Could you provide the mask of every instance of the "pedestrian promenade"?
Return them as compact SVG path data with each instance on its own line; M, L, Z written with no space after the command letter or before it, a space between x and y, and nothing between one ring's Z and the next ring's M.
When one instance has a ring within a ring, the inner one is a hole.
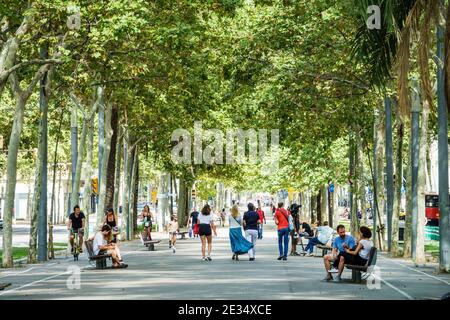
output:
M342 283L333 283L321 282L325 274L322 259L317 257L289 256L287 261L278 261L277 241L273 220L266 228L263 239L257 243L256 260L250 263L247 255L241 256L241 261L232 261L227 228L219 228L218 237L213 238L213 262L201 261L200 246L200 239L178 240L176 254L169 250L167 236L156 247L156 251L148 251L138 240L121 244L125 262L129 264L128 269L116 269L96 270L89 264L85 254L81 255L79 261L75 261L70 257L61 257L46 263L8 270L0 270L0 282L12 284L0 293L0 300L13 299L167 299L237 299L241 300L252 299L339 299L348 300L383 299L388 300L439 299L444 294L450 291L450 275L435 275L433 265L421 268L417 268L403 259L392 259L383 254L379 255L377 264L380 268L380 276L381 280L379 288L370 289L365 283L357 284L349 282L352 273L348 270L344 271L343 277L346 281ZM76 276L77 266L79 269L80 289L68 289L67 282ZM163 237L163 234L155 234L154 238Z

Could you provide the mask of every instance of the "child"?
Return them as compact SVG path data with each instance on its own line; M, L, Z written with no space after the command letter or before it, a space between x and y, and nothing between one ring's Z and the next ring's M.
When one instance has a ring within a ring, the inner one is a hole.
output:
M173 252L174 253L176 252L176 248L175 247L179 226L178 225L177 218L175 215L171 217L171 220L168 226L169 237L169 241L171 244Z

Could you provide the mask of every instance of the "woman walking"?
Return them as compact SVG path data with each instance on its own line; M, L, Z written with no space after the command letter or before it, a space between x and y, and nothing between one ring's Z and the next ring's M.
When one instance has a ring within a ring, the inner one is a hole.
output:
M239 255L247 253L249 250L253 248L253 244L245 239L242 233L242 220L239 213L237 204L232 206L231 210L231 214L229 218L229 235L230 239L231 249L233 253L232 259L238 261L239 259Z
M217 236L216 228L215 228L213 215L211 213L211 208L207 203L202 209L200 214L198 215L198 219L197 223L199 224L199 235L201 239L202 245L202 261L211 261L212 239L212 230L215 236ZM206 248L206 241L208 244L208 255L205 254Z
M274 219L277 226L278 234L279 256L277 260L287 260L287 255L289 243L289 235L290 231L289 224L289 214L285 208L283 208L283 202L279 202L277 210L276 208ZM283 246L284 243L284 248Z

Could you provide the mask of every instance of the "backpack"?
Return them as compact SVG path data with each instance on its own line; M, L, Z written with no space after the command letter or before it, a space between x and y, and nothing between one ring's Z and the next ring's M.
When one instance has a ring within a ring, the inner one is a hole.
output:
M293 231L294 230L294 226L293 219L292 215L289 215L288 218L289 227L290 231Z

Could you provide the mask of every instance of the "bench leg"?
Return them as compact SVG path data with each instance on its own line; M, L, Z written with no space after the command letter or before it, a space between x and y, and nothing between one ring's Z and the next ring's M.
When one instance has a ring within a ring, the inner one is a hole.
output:
M153 243L149 245L149 251L155 251L155 248Z
M96 269L103 269L103 265L102 261L104 260L96 260Z
M356 283L361 283L361 271L356 271Z
M361 271L357 270L352 270L352 281L356 283L360 283L362 282L361 277Z

